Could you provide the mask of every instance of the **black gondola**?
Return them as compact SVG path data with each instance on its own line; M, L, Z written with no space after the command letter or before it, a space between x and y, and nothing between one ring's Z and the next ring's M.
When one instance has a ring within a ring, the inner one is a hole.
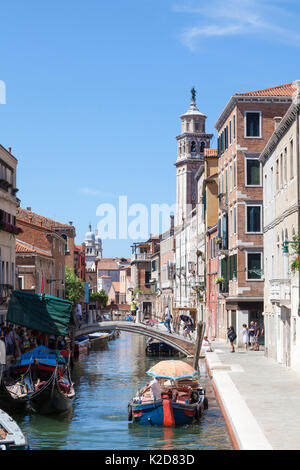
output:
M174 348L161 341L150 338L147 341L146 349L146 353L149 355L173 355L176 353L175 352Z
M75 395L75 391L70 376L69 367L67 367L64 374L61 377L57 367L47 382L40 382L34 393L29 397L29 401L31 409L36 412L43 415L63 413L71 409Z
M34 391L31 376L30 368L28 368L27 372L17 380L11 381L7 379L5 380L2 373L0 384L0 409L3 409L5 411L16 411L21 410L25 408L28 401L28 395Z

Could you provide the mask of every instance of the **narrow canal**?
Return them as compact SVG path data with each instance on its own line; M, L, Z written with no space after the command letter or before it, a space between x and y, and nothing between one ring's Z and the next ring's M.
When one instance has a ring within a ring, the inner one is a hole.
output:
M209 403L209 407L199 424L173 428L144 427L136 424L129 423L127 419L127 406L128 402L138 389L148 381L146 371L155 363L162 359L155 357L148 357L145 353L145 338L139 335L122 332L119 338L109 343L109 349L102 351L92 351L75 364L73 371L73 378L76 390L76 397L72 413L67 416L46 417L33 414L13 415L27 437L31 450L62 450L127 449L131 450L146 449L166 450L175 449L232 449L232 447L220 409L217 403L207 376L204 363L201 368L202 375L201 382L206 385Z

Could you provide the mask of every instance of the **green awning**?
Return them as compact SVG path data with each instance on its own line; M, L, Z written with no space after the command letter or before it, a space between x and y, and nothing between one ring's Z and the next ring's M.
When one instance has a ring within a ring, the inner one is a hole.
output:
M8 306L7 317L7 321L12 323L45 333L56 335L66 335L69 325L72 320L72 311L73 307L72 302L48 295L30 293L16 290L12 292Z

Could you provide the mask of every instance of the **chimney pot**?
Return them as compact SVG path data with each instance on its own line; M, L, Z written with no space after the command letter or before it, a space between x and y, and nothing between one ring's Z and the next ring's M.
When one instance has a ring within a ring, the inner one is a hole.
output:
M10 152L11 154L11 150L12 150L10 146L8 149L9 154Z
M280 116L276 117L273 118L274 122L274 126L275 130L277 129L282 119L282 117L278 117Z

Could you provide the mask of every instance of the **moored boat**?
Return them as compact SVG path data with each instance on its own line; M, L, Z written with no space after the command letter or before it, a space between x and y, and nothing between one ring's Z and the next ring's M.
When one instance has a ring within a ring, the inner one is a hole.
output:
M30 408L37 413L45 415L63 413L71 409L73 401L75 397L75 392L68 366L65 370L64 374L60 374L59 369L55 369L52 375L48 381L38 381L35 385L35 391L29 398Z
M141 390L137 394L128 404L128 420L144 425L172 426L190 424L195 421L199 422L203 412L207 407L207 399L205 395L205 391L196 377L198 373L192 367L182 361L161 361L146 373L153 376L154 380L147 385ZM174 366L178 368L174 374ZM173 366L173 370L170 370L169 366ZM168 363L177 363L175 364L166 364Z
M90 343L89 336L87 335L82 336L77 338L76 339L74 343L74 358L76 361L79 357L79 356L88 354L90 347Z
M174 348L161 341L155 339L149 338L147 341L146 350L146 354L149 355L170 355L170 356L175 354L175 352Z
M105 348L108 346L109 334L110 333L101 332L97 332L88 335L91 347L92 348Z
M0 409L0 450L28 450L28 445L27 440L20 428L14 420L7 413Z

